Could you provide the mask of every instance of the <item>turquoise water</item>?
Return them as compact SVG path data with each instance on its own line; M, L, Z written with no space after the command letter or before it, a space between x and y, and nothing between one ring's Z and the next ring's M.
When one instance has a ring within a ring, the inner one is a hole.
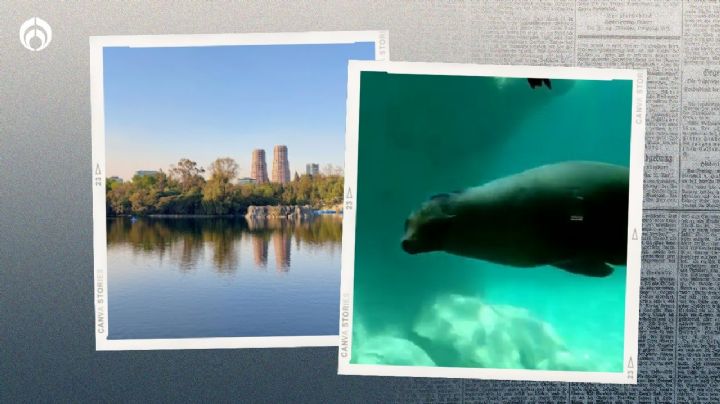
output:
M400 249L404 220L431 195L463 189L541 165L570 160L591 160L629 166L632 87L631 81L587 81L553 80L552 87L531 89L525 79L406 75L364 72L361 79L359 148L352 363L374 364L599 371L622 372L623 359L626 267L618 265L610 277L594 278L571 274L553 267L516 268L438 252L410 255Z

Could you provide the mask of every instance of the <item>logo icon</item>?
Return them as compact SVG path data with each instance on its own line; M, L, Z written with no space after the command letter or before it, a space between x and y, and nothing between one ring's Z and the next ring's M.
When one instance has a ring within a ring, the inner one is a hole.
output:
M39 51L45 49L50 43L52 39L52 30L48 23L40 18L34 16L23 23L20 28L19 35L21 44L30 51Z

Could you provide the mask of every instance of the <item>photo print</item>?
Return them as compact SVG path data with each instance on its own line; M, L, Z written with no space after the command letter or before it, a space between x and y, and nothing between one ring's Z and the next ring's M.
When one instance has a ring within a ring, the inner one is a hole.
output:
M345 202L343 233L339 374L619 383L636 384L645 97L645 71L634 70L358 61L350 63L348 83Z
M381 31L246 34L90 37L91 67L96 350L333 346L338 344L338 324L344 176L345 109L349 60L383 60L389 57L387 32Z

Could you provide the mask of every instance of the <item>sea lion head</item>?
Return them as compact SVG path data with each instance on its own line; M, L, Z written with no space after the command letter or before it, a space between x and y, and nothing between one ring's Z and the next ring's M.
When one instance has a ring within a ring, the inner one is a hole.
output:
M451 194L439 194L433 196L421 206L421 208L413 212L405 221L405 234L401 242L401 246L404 251L410 254L414 254L442 250L451 222L453 216L449 213Z

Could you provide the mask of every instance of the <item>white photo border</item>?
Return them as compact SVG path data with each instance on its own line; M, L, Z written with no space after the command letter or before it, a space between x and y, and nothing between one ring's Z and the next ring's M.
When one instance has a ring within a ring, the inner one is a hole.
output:
M343 219L341 287L340 342L338 353L338 373L344 375L398 376L543 381L637 384L637 364L641 253L643 182L646 99L646 70L491 65L481 65L446 63L391 62L375 61L351 61L349 65L346 131L345 180L345 207ZM622 372L599 372L443 367L350 364L352 341L356 213L356 197L359 191L357 187L360 80L361 73L366 71L403 74L472 76L519 78L540 77L552 79L632 80L632 113L630 148L630 166L628 220L628 231L624 339L624 366Z
M205 46L261 45L347 44L361 42L375 42L375 60L389 60L389 31L335 31L313 32L261 33L165 35L91 36L89 40L90 48L90 76L91 98L93 219L94 293L96 350L138 350L252 348L332 346L338 346L338 336L292 336L144 339L111 340L107 338L109 326L108 307L106 209L105 180L105 166L106 160L103 61L103 48L108 47L182 47Z

